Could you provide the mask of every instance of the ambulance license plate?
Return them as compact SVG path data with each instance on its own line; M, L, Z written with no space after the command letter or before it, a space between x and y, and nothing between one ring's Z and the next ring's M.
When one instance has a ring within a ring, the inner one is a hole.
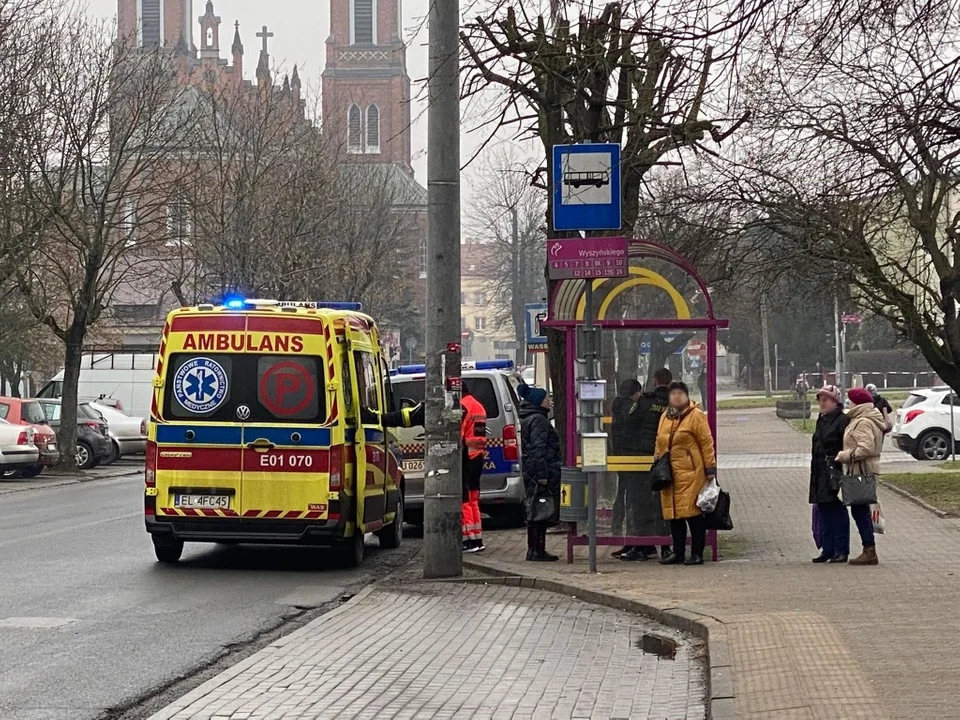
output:
M188 495L175 495L175 507L180 508L200 508L223 509L229 509L230 499L230 495L203 495L192 494Z
M416 459L414 460L404 460L402 464L402 469L409 472L416 471L424 471L424 459Z

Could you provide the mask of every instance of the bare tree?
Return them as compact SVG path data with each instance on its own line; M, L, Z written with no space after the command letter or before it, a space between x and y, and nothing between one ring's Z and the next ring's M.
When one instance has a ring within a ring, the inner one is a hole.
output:
M112 28L69 14L59 20L42 66L32 75L22 79L25 113L31 122L16 146L11 167L15 195L26 218L17 220L23 227L32 228L29 250L16 272L18 290L32 313L63 343L65 359L61 442L65 449L75 446L77 394L82 347L90 327L97 322L117 286L143 270L137 261L137 249L164 239L170 197L181 170L176 162L169 162L171 149L185 143L194 124L190 104L176 87L170 58L163 51L145 52L112 41ZM75 457L66 451L63 461L72 469Z
M518 364L526 364L525 338L526 304L541 301L546 293L543 271L545 259L545 231L544 218L546 199L541 191L532 185L533 176L540 160L522 157L515 148L501 148L489 158L476 177L478 187L474 194L474 202L466 212L468 228L478 242L490 244L490 251L481 262L480 272L489 279L496 328L512 327L516 344L515 359Z
M956 389L960 388L960 264L960 208L956 207L960 177L960 108L956 97L960 70L953 55L960 27L956 2L948 2L932 13L927 5L905 5L892 12L865 16L827 45L809 44L803 33L765 49L747 77L743 101L758 109L751 142L745 142L733 160L717 167L727 180L717 190L724 198L736 198L761 220L779 244L775 267L803 273L807 267L832 280L839 294L850 290L856 303L889 321L898 332L916 346L941 378Z

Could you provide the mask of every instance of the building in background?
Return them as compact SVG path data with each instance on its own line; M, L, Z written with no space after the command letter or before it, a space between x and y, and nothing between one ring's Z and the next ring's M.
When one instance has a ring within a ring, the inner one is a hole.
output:
M467 243L461 246L461 309L463 356L464 360L514 359L515 343L513 328L509 321L505 322L495 303L493 285L490 275L491 269L497 265L490 261L490 253L497 251L495 244Z

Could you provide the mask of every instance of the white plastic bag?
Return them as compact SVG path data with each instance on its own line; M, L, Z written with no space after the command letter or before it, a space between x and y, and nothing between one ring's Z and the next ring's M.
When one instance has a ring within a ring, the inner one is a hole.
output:
M880 503L870 505L871 519L873 524L874 532L877 534L885 534L885 518Z
M697 507L705 514L712 513L716 508L720 492L720 488L715 479L711 478L710 480L703 488L700 492L697 499Z

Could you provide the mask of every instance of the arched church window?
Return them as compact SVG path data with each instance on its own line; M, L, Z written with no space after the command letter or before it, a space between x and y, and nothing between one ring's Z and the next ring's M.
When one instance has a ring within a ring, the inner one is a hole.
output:
M362 152L362 116L360 107L354 104L349 107L348 114L348 152L353 153L358 153Z
M205 44L207 48L212 48L214 44L214 32L212 27L208 27L205 34L206 40Z
M370 153L380 153L380 139L379 110L376 105L370 105L367 107L366 130L366 151Z

